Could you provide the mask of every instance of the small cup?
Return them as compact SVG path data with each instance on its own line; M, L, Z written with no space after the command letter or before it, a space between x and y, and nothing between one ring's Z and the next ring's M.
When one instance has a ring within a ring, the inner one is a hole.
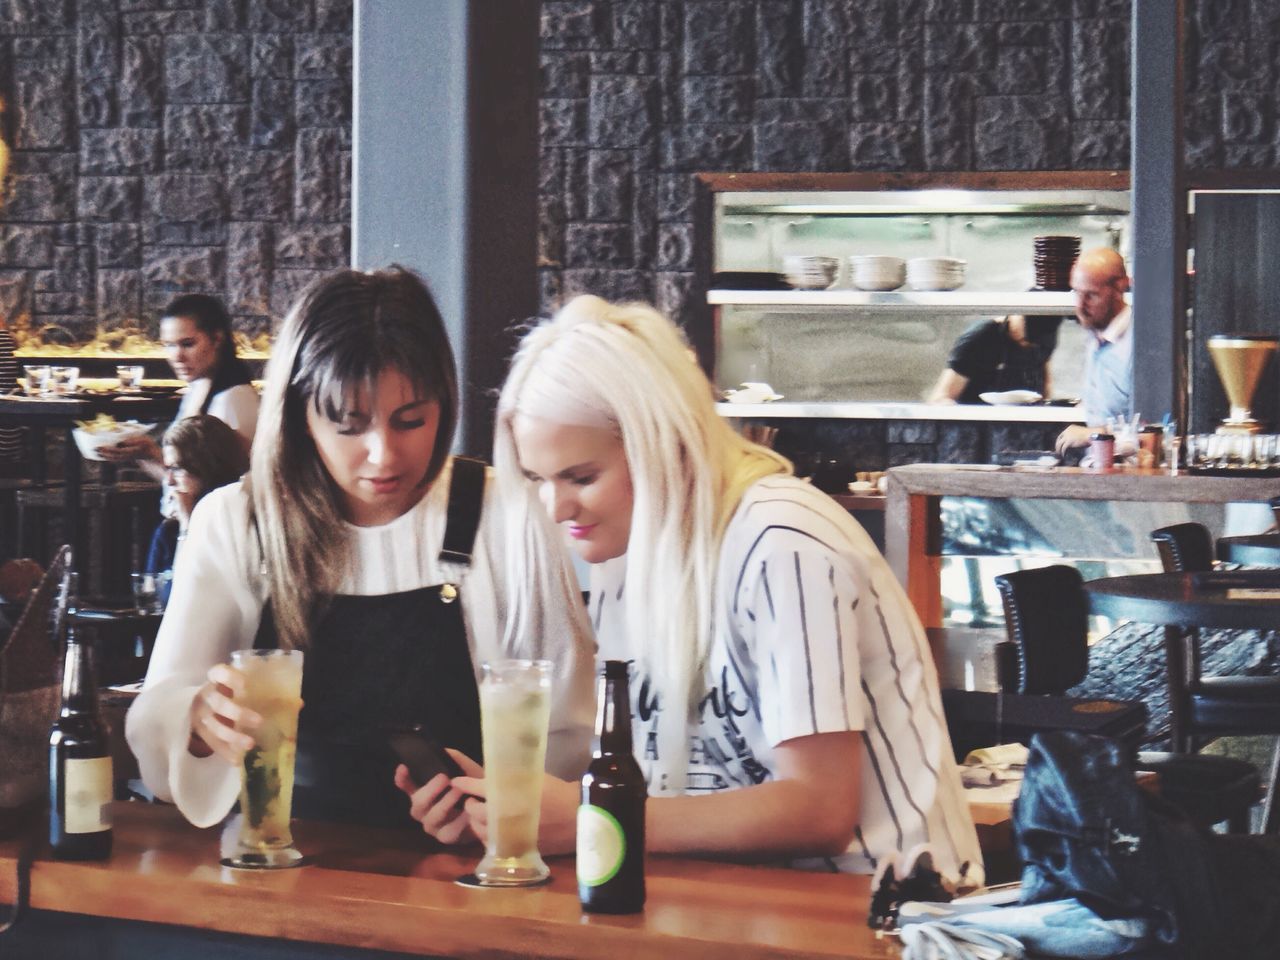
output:
M50 366L49 371L49 392L56 395L69 395L74 393L78 382L79 368L75 366Z
M140 388L145 368L141 365L117 365L115 369L121 392L130 393L137 392Z
M1096 432L1090 435L1089 450L1089 459L1094 470L1110 470L1114 465L1115 443L1115 437L1112 433Z
M135 611L142 615L158 614L163 612L159 594L159 586L156 574L136 572L131 575L133 593L135 604Z
M42 395L48 391L50 369L48 365L24 365L25 382L24 387L26 394L32 396Z

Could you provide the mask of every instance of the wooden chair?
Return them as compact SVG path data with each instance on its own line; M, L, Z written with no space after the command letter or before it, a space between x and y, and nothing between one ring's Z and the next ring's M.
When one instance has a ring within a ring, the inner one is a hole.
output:
M1203 676L1199 630L1167 627L1165 631L1166 670L1169 690L1171 741L1174 752L1186 754L1218 736L1280 735L1280 676ZM1150 535L1158 549L1165 572L1200 572L1212 569L1214 552L1213 537L1202 524L1186 523L1158 529ZM1264 831L1271 833L1280 828L1280 805L1275 801L1280 784L1280 743L1278 739L1266 804Z
M1085 678L1088 667L1088 602L1079 570L1063 564L1005 574L995 578L1004 604L1009 641L1002 655L1002 682L1018 692L1058 697ZM1225 821L1233 832L1247 831L1249 809L1261 796L1261 780L1257 768L1245 761L1230 758L1149 751L1139 751L1134 768L1158 773L1162 795L1203 826Z

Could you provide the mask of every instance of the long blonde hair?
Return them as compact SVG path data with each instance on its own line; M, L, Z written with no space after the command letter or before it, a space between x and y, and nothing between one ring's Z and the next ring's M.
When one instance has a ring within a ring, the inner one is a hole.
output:
M457 390L454 360L441 315L422 279L399 266L376 272L342 270L318 279L305 290L284 321L269 362L251 460L249 483L253 514L280 643L285 647L306 647L310 631L349 569L352 541L345 526L341 494L320 459L307 426L307 408L337 421L359 390L372 390L375 379L387 369L398 370L414 385L417 397L439 403L440 419L433 454L421 484L425 489L437 478L449 454L457 417Z
M715 412L713 390L677 327L645 303L614 304L593 296L580 296L524 336L499 399L494 466L501 495L516 515L508 557L514 582L535 590L543 588L527 567L539 540L559 535L521 471L511 425L517 413L561 423L607 425L621 439L632 481L634 501L626 559L626 585L623 600L628 650L654 683L666 707L659 714L660 771L654 771L653 783L665 781L681 793L688 756L688 735L716 623L716 573L724 530L746 489L763 476L791 471L786 459L741 437ZM515 606L528 608L528 597Z

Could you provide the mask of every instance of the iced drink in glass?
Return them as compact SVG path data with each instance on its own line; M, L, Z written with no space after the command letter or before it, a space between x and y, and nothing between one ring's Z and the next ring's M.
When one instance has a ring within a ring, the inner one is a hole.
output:
M549 870L536 849L550 710L551 662L539 660L508 660L484 663L480 695L485 774L488 836L485 855L474 873L480 884L494 886L520 886L540 883L549 876Z
M254 733L256 744L244 756L240 796L241 820L236 849L223 863L234 867L264 869L291 867L301 864L303 855L293 847L290 823L301 690L303 654L299 650L234 650L231 662L245 677L245 693L242 704L262 716L262 724Z

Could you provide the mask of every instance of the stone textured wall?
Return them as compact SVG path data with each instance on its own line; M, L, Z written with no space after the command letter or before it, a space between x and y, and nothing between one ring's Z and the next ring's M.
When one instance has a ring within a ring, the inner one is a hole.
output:
M314 274L349 262L352 0L0 0L0 93L8 104L6 138L15 149L0 222L0 311L19 332L42 331L47 339L77 341L139 321L154 336L157 311L177 292L202 290L222 295L245 335L261 334Z
M1280 22L1280 3L1270 0L1189 0L1187 39L1185 60L1187 164L1194 169L1275 169L1280 167Z
M701 171L1038 170L1128 167L1130 0L545 0L542 25L541 267L545 310L576 291L649 299L676 317L686 318L692 263L691 174Z
M687 317L692 262L691 175L700 170L796 171L1127 168L1130 0L544 0L542 24L540 255L544 310L579 290L650 299L677 317ZM153 324L155 312L178 289L221 292L246 333L261 331L315 272L346 263L349 255L351 0L0 0L0 93L9 105L5 135L16 149L0 223L0 313L22 328L52 326L77 338L139 318ZM1256 0L1190 0L1188 34L1188 161L1198 167L1280 167L1280 63L1272 53L1280 39L1280 4Z

